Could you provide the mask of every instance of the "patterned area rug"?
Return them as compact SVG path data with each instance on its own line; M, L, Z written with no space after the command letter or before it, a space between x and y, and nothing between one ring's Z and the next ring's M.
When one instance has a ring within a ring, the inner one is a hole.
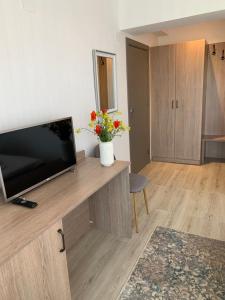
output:
M152 299L163 300L201 300L205 299L212 300L225 300L225 242L206 238L173 230L168 228L157 227L152 237L148 243L133 272L127 284L123 290L119 298L121 300L148 300Z

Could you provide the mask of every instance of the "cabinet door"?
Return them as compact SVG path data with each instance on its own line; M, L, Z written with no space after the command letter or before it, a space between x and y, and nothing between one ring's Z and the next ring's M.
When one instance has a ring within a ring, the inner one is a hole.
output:
M174 132L175 110L175 45L165 46L155 47L151 48L151 54L150 58L151 68L151 107L152 129L152 155L153 159L161 158L170 159L174 159Z
M187 42L176 45L176 98L177 102L175 132L175 158L179 160L189 160L196 163L200 162L201 148L202 111L203 107L203 94L204 74L205 52L205 40L195 41Z
M44 299L53 300L69 300L71 299L67 265L66 252L59 253L62 246L62 239L58 232L58 229L62 228L62 223L58 222L48 230L24 248L7 262L0 267L0 299L5 300L46 300Z

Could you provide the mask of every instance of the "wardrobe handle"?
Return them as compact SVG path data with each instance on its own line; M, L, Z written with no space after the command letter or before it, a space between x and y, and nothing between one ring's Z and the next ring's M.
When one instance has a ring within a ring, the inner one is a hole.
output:
M62 239L63 248L61 249L60 250L61 253L65 251L66 250L65 245L65 239L64 234L62 229L58 229L58 233L61 235Z
M178 109L179 108L178 101L177 99L176 101L176 108Z
M174 100L172 100L172 109L174 109Z

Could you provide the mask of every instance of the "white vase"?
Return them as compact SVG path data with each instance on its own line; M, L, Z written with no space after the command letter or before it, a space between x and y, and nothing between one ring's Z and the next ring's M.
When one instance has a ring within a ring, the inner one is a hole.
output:
M100 142L99 146L100 152L100 161L103 166L111 166L114 162L114 157L113 142L111 141L109 142Z

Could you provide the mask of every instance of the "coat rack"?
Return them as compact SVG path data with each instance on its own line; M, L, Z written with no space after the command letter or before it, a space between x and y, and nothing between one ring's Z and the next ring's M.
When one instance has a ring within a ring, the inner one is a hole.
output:
M216 52L217 53L215 44L213 44L212 47L213 49L212 50L211 55L216 56ZM221 60L225 60L225 51L223 48L222 53L222 54L220 58Z

